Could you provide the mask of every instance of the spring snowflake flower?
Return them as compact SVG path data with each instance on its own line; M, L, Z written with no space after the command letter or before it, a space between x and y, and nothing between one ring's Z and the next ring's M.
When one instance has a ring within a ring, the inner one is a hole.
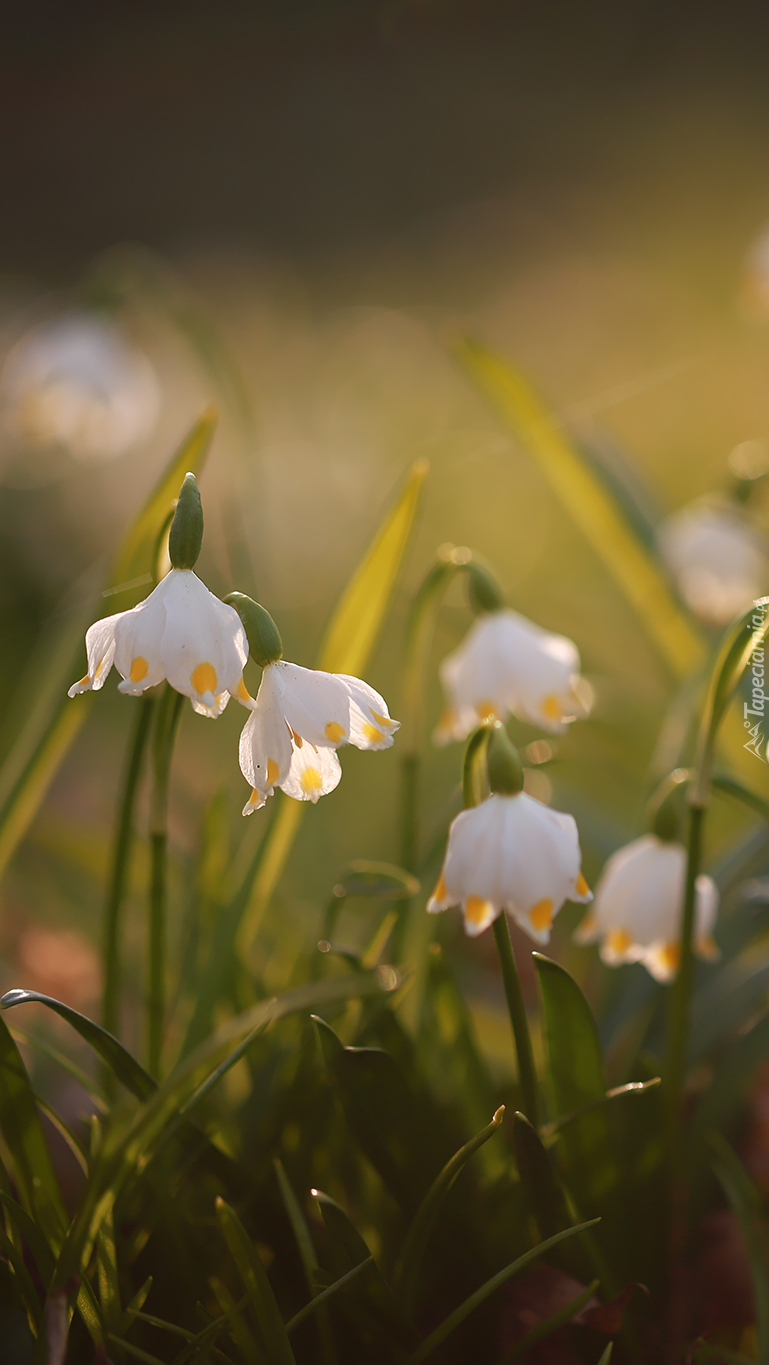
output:
M591 702L588 686L580 676L580 658L575 644L566 637L549 633L512 610L503 609L479 615L462 644L442 662L440 673L448 704L434 735L438 743L464 739L482 721L494 717L504 722L511 713L552 733L561 733L572 720L587 716Z
M379 750L390 747L400 723L391 719L384 699L363 681L350 676L310 670L280 659L266 664L252 713L240 737L240 768L253 790L242 814L247 815L264 805L278 785L293 799L316 801L339 785L342 770L335 750L349 743L360 749Z
M237 612L214 596L193 571L173 568L144 602L132 609L97 621L86 633L88 673L69 689L69 696L102 688L114 663L123 678L117 690L135 697L166 679L175 690L189 697L196 712L211 717L219 716L233 693L245 702L247 696L241 678L248 655L246 635Z
M466 933L474 937L483 932L504 910L539 944L547 944L553 919L567 899L585 903L593 898L581 871L581 857L577 827L573 816L553 810L522 792L515 794L493 795L479 805L461 812L451 824L443 870L427 907L428 913L439 913L454 905L461 905Z
M668 982L677 972L680 948L680 924L683 904L687 859L686 851L679 842L664 840L653 834L646 834L614 853L608 860L596 890L594 905L575 933L576 941L584 944L601 940L600 954L604 962L612 966L627 962L641 962L658 982ZM700 875L696 883L695 922L695 950L700 957L711 960L719 956L712 934L720 895L711 877Z
M706 623L718 626L727 624L734 616L743 611L764 591L767 575L767 561L763 546L750 521L741 510L726 503L692 504L669 517L662 527L659 538L660 551L684 600L693 612Z
M15 345L6 362L0 382L0 406L6 428L27 447L65 446L76 460L87 461L117 458L149 435L156 423L161 402L155 372L146 356L131 343L113 321L94 313L71 313L35 327Z

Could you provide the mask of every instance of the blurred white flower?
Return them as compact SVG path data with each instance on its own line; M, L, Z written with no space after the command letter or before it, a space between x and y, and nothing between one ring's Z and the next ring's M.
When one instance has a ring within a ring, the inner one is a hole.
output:
M522 792L514 795L493 795L479 805L461 812L451 824L442 873L427 906L428 913L439 913L454 905L461 905L466 933L474 937L483 932L505 909L537 943L547 944L553 919L567 899L584 903L593 897L581 872L581 855L576 822L571 815L555 811Z
M687 861L686 851L680 843L662 840L653 834L646 834L613 854L608 860L596 889L594 905L575 933L576 941L583 944L601 940L600 956L611 967L624 962L642 962L655 979L662 982L670 981L677 971L680 949L680 931ZM696 881L695 928L695 950L700 957L711 960L720 955L712 937L719 899L718 889L710 877L701 874Z
M437 743L463 739L482 721L494 717L504 722L511 713L552 733L561 733L572 720L588 715L592 701L591 688L580 676L580 658L575 644L566 637L551 634L510 609L484 613L477 618L461 645L443 661L439 672L448 704L434 735Z
M342 775L336 749L348 742L359 749L380 750L391 746L400 723L391 719L384 699L364 682L351 676L315 671L281 660L266 665L252 713L241 735L239 753L241 770L252 787L252 794L243 811L244 816L263 806L278 785L293 799L313 801L335 789Z
M725 625L766 590L769 568L763 544L748 518L736 506L712 501L692 504L667 518L659 532L659 548L683 599L694 613L709 625Z
M88 674L68 690L70 698L81 692L101 689L114 662L124 681L119 684L119 691L136 696L165 679L175 690L189 697L196 712L213 718L221 714L232 693L247 706L252 702L243 684L242 673L249 654L246 634L237 611L214 596L191 569L173 568L144 602L132 609L95 622L86 633Z
M151 433L159 416L160 398L155 372L146 356L127 339L116 323L97 314L71 313L32 328L10 351L0 377L0 411L5 429L30 449L63 445L77 461L112 459L128 451Z

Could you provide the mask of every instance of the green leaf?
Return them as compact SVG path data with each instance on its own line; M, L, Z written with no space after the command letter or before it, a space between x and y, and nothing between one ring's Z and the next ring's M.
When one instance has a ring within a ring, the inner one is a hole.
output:
M431 1333L407 1361L407 1365L419 1365L478 1307L499 1287L557 1245L595 1225L600 1220L594 1219L565 1230L544 1241L502 1269L471 1295Z
M90 693L71 701L65 691L82 664L83 645L79 643L76 658L71 661L67 651L66 673L62 676L60 694L52 695L50 707L43 712L33 711L6 758L0 777L0 878L36 813L64 757L87 716L94 699ZM117 554L106 588L110 610L134 605L126 597L136 585L137 578L144 582L146 575L151 575L157 538L187 470L198 473L204 464L215 425L215 411L208 408L191 430L126 533Z
M724 1138L715 1132L711 1137L711 1146L714 1151L713 1169L722 1186L740 1226L747 1252L752 1285L758 1353L758 1365L769 1365L769 1231L760 1194L744 1167Z
M489 398L507 426L534 457L553 490L635 608L648 633L675 676L685 679L702 657L702 644L687 615L678 606L658 565L617 502L590 464L568 439L520 370L473 339L462 340L453 348L461 366Z
M725 796L730 796L739 801L763 819L769 822L769 802L758 794L747 788L735 778L727 774L721 773L716 773L713 778L712 783L714 790Z
M571 1220L565 1196L554 1168L552 1157L543 1144L536 1130L524 1114L516 1112L513 1128L513 1141L517 1167L527 1201L531 1206L541 1237L549 1237Z
M609 1343L598 1361L597 1365L610 1365L610 1363L613 1351L613 1343Z
M10 1264L18 1285L19 1296L32 1322L39 1333L42 1321L42 1309L39 1297L21 1254L14 1244L0 1227L0 1251Z
M362 1271L357 1287L361 1292L345 1298L345 1308L363 1323L366 1329L386 1330L404 1351L413 1346L413 1332L401 1312L390 1287L382 1274L365 1241L340 1205L322 1191L314 1189L310 1192L316 1200L331 1243L335 1261L335 1274L340 1278L354 1268Z
M419 1204L425 1184L434 1178L436 1162L435 1151L424 1141L424 1130L415 1121L418 1105L405 1076L390 1054L380 1048L344 1047L334 1031L323 1019L313 1015L318 1030L324 1057L350 1128L361 1150L376 1169L384 1183L406 1212L413 1212Z
M413 464L401 493L387 513L366 553L353 574L332 616L320 650L317 666L321 670L358 676L364 671L377 637L394 588L411 530L427 468L427 463L421 460ZM242 918L237 939L238 950L245 957L253 941L270 898L283 870L307 804L286 798L281 802L261 860L248 907Z
M220 1197L215 1203L219 1224L248 1295L248 1299L270 1360L277 1365L296 1365L286 1329L280 1314L270 1283L255 1247L234 1210Z
M584 1109L584 1116L570 1122L563 1130L560 1140L568 1171L568 1184L579 1200L585 1195L592 1200L599 1198L615 1185L619 1177L604 1101L606 1089L600 1043L594 1018L583 993L568 972L558 964L535 952L534 957L541 991L549 1073L556 1113L560 1118Z
M393 864L363 860L357 860L349 865L334 890L334 894L339 898L346 897L375 898L386 902L410 899L419 893L420 883L412 874Z
M407 1232L400 1255L395 1280L396 1291L403 1294L407 1312L410 1312L416 1294L420 1269L432 1230L448 1193L470 1157L491 1138L501 1125L505 1107L501 1106L495 1113L490 1123L459 1150L446 1164L436 1178L420 1204Z
M177 1133L194 1106L204 1098L269 1024L292 1013L336 1000L344 1000L383 989L376 972L312 983L257 1005L223 1024L209 1040L183 1061L128 1122L108 1133L59 1257L54 1283L61 1286L83 1270L101 1223L137 1171L144 1168L161 1143Z
M20 1205L4 1190L0 1190L0 1200L21 1237L25 1241L35 1263L41 1281L44 1287L48 1287L54 1268L54 1259L42 1230Z
M13 1163L13 1171L21 1202L27 1213L41 1228L50 1246L58 1251L67 1221L66 1214L53 1165L40 1121L36 1103L22 1059L4 1021L0 1018L0 1129Z
M148 1099L156 1090L156 1082L133 1057L120 1042L100 1026L69 1006L51 997L38 992L21 989L13 989L5 994L0 1001L0 1008L6 1010L21 1004L35 1002L43 1004L70 1024L104 1061L119 1081L133 1094L141 1099Z
M501 1365L512 1365L523 1358L530 1348L545 1339L566 1324L582 1310L596 1292L600 1282L596 1279L572 1300L545 1320L530 1329L502 1359Z

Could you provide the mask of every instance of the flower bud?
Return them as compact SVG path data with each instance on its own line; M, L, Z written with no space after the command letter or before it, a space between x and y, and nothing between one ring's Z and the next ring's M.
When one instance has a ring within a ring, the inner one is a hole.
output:
M193 473L188 472L184 479L169 533L169 556L173 569L193 570L199 556L202 542L204 522L201 501L196 479Z
M476 560L472 558L466 565L466 570L468 577L468 592L472 608L477 612L494 612L503 609L505 605L504 599L499 585L491 572Z
M236 609L241 619L248 639L251 657L263 668L280 660L283 653L282 641L278 630L272 618L265 608L246 595L239 592L233 592L223 600Z
M523 769L518 752L509 739L504 727L500 723L493 728L488 747L488 768L489 784L491 792L498 795L517 795L523 788Z

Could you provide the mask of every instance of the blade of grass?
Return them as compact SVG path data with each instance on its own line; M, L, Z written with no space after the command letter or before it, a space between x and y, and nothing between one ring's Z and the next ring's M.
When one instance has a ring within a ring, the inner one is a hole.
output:
M459 1149L441 1171L426 1194L413 1219L405 1237L393 1281L396 1295L400 1292L403 1296L406 1313L411 1313L418 1285L419 1272L431 1233L446 1197L461 1171L471 1156L493 1136L502 1124L505 1109L502 1105L495 1113L488 1125Z
M746 1170L724 1138L719 1134L711 1134L711 1146L714 1152L713 1168L739 1223L746 1247L752 1285L758 1354L756 1358L759 1365L769 1365L769 1239L761 1196Z
M367 1260L361 1262L322 1291L287 1322L284 1329L289 1334L314 1313L317 1309L321 1308L330 1297L347 1285L365 1268L373 1263L374 1257L370 1256Z
M133 1094L141 1099L148 1099L156 1089L156 1083L150 1075L119 1041L103 1028L66 1004L39 992L20 989L13 989L5 994L0 1001L0 1009L6 1010L25 1003L40 1003L58 1015L73 1027L105 1063L117 1079Z
M35 1099L23 1061L4 1021L0 1018L0 1129L13 1162L14 1174L22 1205L41 1228L50 1246L58 1251L67 1221L65 1209L51 1157L42 1128Z
M407 1365L419 1365L478 1307L498 1288L553 1247L595 1225L600 1219L594 1219L565 1230L540 1243L531 1250L506 1266L466 1299L434 1330L408 1359Z
M256 1249L236 1213L222 1198L216 1200L216 1211L219 1225L249 1297L250 1306L264 1342L270 1361L278 1365L296 1365L294 1354L268 1278Z

